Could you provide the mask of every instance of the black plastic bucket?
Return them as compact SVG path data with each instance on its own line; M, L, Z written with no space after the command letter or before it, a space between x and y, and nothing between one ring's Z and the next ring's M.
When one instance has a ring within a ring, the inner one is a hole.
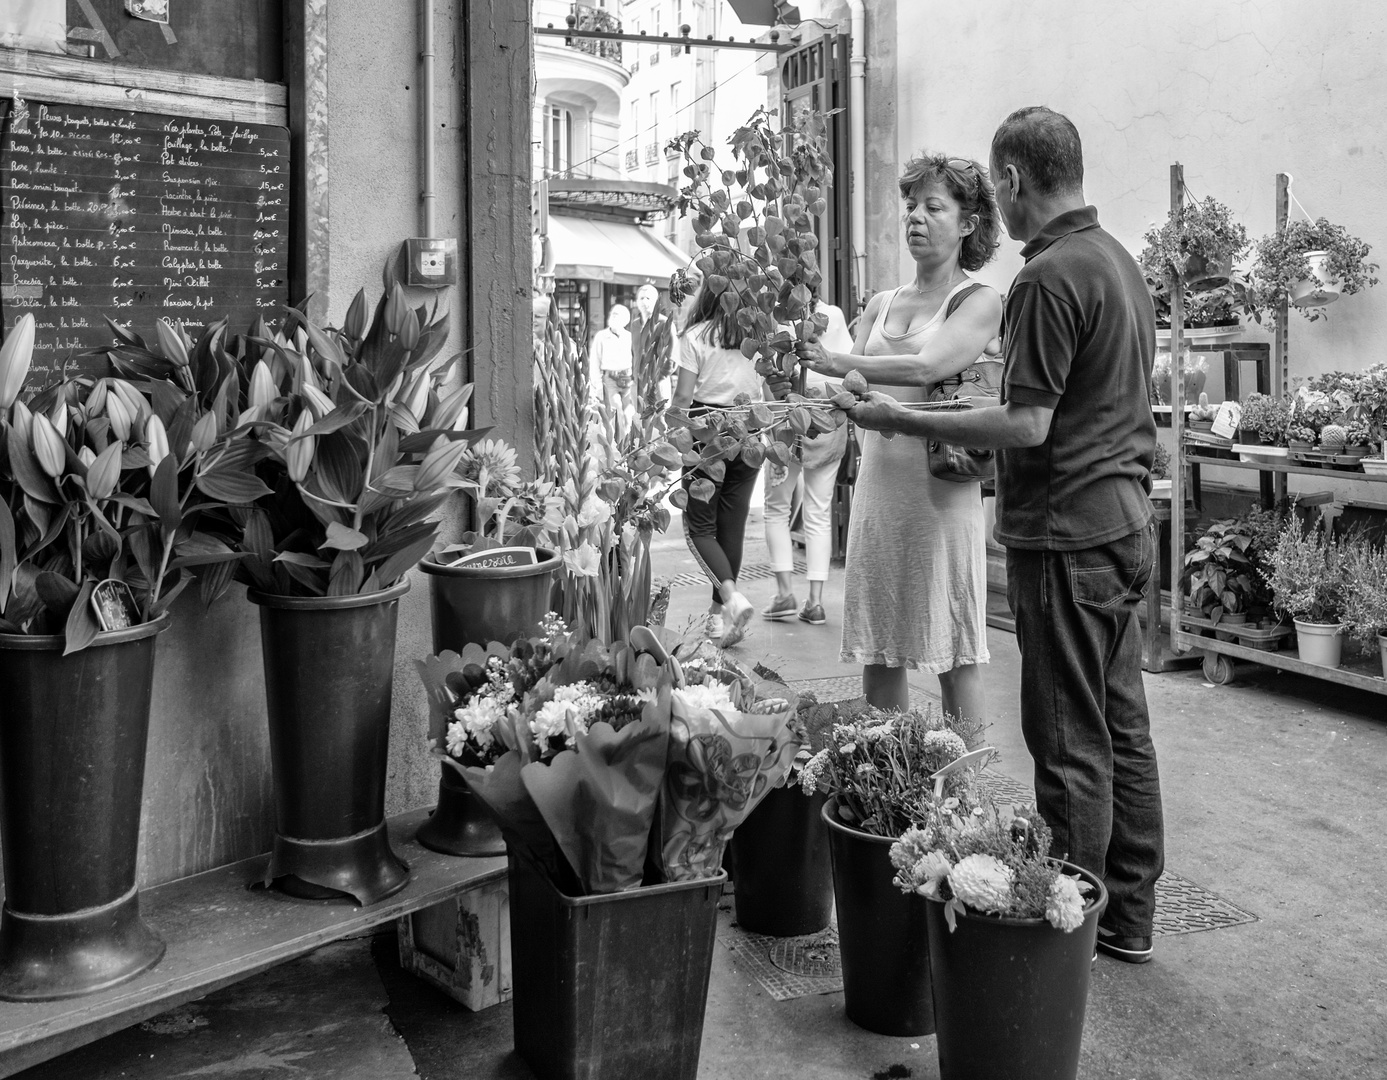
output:
M1072 864L1060 863L1065 873L1078 874L1094 887L1082 926L1067 934L1042 919L1014 919L958 914L954 932L947 927L943 902L920 897L905 898L927 914L941 1080L1074 1080L1077 1074L1099 916L1107 905L1107 894L1100 879Z
M541 620L549 610L553 575L560 565L557 552L547 549L537 549L539 562L533 565L508 567L444 566L427 558L420 563L420 569L429 576L434 653L449 649L460 652L467 643L476 643L484 646L495 640L509 646L517 637L537 634Z
M927 1035L935 1031L934 1002L931 988L928 935L924 906L893 885L894 870L888 856L894 839L872 835L847 827L836 818L836 802L830 798L821 812L829 830L846 1014L857 1025L875 1033L894 1036Z
M645 887L614 894L579 897L562 896L530 862L512 852L509 860L514 1047L540 1080L696 1080L717 922L717 907L726 875L689 882Z
M266 878L287 894L307 899L353 898L366 907L402 889L408 880L408 868L389 847L384 815L398 604L409 585L404 580L392 588L368 594L325 597L286 597L250 590L247 598L260 606L263 657L276 804L276 837Z
M736 830L729 845L731 873L735 886L735 912L739 926L748 931L776 938L814 934L830 924L835 899L828 831L820 814L827 797L820 791L806 797L795 783L771 791Z

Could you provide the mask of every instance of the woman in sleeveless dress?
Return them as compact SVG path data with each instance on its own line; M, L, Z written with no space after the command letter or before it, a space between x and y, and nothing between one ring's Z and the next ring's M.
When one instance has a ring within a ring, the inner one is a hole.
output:
M931 475L924 440L862 432L862 450L849 530L841 660L863 665L863 689L868 703L880 708L909 709L907 672L912 669L938 674L945 711L982 720L985 706L980 664L989 661L985 632L986 586L984 517L979 485L941 480ZM860 321L851 354L831 353L818 344L800 347L806 366L833 377L858 369L873 387L904 401L923 401L936 384L1000 349L995 339L1001 315L1001 299L992 288L974 287L949 313L950 300L975 284L965 271L980 269L996 252L1000 224L992 186L980 164L963 159L926 154L909 162L898 184L905 201L906 245L917 266L913 281L872 297Z

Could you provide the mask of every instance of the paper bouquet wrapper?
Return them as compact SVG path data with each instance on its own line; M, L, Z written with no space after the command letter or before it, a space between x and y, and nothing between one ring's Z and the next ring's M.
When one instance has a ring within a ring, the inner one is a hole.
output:
M615 893L640 886L667 758L669 733L668 725L644 718L615 732L605 721L594 724L589 731L576 737L576 749L562 751L547 765L537 762L525 765L520 774L527 791L567 863L574 868L584 895Z
M785 779L800 745L787 726L794 715L792 706L773 713L747 713L690 706L677 689L672 695L668 766L661 801L661 836L665 880L675 882L714 876L720 871L724 848L732 833L767 793Z

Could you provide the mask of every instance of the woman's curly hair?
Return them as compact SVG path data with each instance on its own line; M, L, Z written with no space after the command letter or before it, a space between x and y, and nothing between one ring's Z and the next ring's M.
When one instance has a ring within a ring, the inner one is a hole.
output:
M994 189L985 167L974 160L924 153L908 161L898 182L902 198L909 198L924 184L941 182L960 205L963 217L976 216L976 228L963 238L960 254L960 264L964 270L977 271L993 258L999 245L1001 225Z

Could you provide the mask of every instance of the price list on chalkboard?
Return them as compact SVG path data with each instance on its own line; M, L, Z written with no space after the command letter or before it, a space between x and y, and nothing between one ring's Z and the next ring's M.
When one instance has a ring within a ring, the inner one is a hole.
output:
M74 361L73 354L113 343L104 315L152 340L156 318L176 319L192 330L227 315L233 332L244 332L258 313L273 314L287 299L289 148L287 128L18 100L10 102L0 130L0 306L6 331L27 311L37 319L32 381L45 382L65 366L104 374L104 360Z

